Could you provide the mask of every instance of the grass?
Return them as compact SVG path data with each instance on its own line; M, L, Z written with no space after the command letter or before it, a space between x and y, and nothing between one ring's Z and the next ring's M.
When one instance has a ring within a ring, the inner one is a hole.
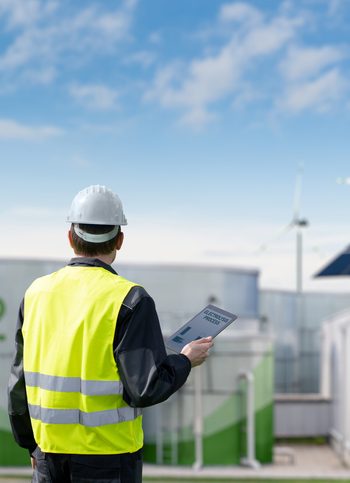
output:
M329 445L329 441L327 437L324 437L320 436L318 437L295 437L275 438L275 444L284 445L292 444L297 445L297 444L306 445L312 445L316 446Z
M225 483L288 483L335 483L350 483L350 478L346 480L331 479L328 477L324 479L263 479L253 479L249 478L245 479L234 479L226 478L218 479L206 478L198 479L200 478L188 479L189 478L184 479L172 478L169 477L165 479L163 478L144 477L143 480L144 482L153 483ZM24 478L22 479L6 477L2 478L0 476L0 483L27 483L31 478Z
M151 483L225 483L279 483L328 483L343 483L350 482L350 479L345 480L331 479L328 477L324 479L279 479L254 479L226 479L197 479L176 479L168 478L165 480L161 478L159 479L149 478L145 477L143 481Z

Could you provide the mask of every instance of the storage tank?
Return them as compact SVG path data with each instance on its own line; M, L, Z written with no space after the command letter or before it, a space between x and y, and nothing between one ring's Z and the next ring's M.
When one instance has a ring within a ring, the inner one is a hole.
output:
M259 328L258 313L258 272L254 270L209 266L186 265L176 264L146 265L137 264L133 265L118 264L117 271L123 276L143 285L155 301L160 321L163 331L168 332L174 331L197 313L202 308L209 303L216 305L239 315L240 323L235 325L234 330L251 330L256 332Z
M255 457L262 463L272 461L273 434L273 345L270 337L259 334L260 324L258 313L258 271L223 267L168 264L164 265L146 266L139 265L119 266L119 273L142 284L155 299L164 335L169 335L197 313L206 304L211 303L239 315L239 319L216 338L214 349L209 358L203 366L194 370L183 388L166 402L144 411L145 442L144 455L146 461L159 463L192 465L199 461L196 452L196 424L201 423L203 431L201 438L203 465L239 464L246 455L247 445L245 434L247 427L247 382L240 377L243 373L251 373L254 377ZM202 420L194 425L197 409L195 400L196 374L201 377Z
M196 466L207 465L234 465L243 463L254 467L260 463L271 463L273 447L273 349L272 340L267 336L243 332L234 334L233 324L216 338L214 348L204 365L193 370L186 384L166 402L145 410L144 415L145 438L144 457L146 461L154 463L192 465ZM249 379L253 385L252 417L254 426L253 433L249 435L249 386ZM253 441L254 448L249 455L250 437ZM199 386L200 398L195 396ZM232 333L226 333L231 329Z

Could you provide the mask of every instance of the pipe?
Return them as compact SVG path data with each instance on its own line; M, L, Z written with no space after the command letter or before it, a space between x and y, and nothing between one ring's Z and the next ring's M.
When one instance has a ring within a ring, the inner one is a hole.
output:
M179 392L177 392L173 395L172 406L172 416L171 421L172 419L171 430L171 465L178 465L178 442L179 420Z
M195 461L192 467L196 470L200 470L203 466L203 419L202 396L202 376L201 367L197 367L194 372L194 426L195 448Z
M245 379L247 383L247 449L247 454L246 458L241 458L241 465L246 466L256 469L260 467L260 463L256 460L255 455L255 427L254 388L254 377L253 373L249 371L250 372L242 372L238 374L238 379Z
M163 464L164 460L163 436L163 434L162 407L163 406L159 405L155 408L156 422L156 462L158 465Z

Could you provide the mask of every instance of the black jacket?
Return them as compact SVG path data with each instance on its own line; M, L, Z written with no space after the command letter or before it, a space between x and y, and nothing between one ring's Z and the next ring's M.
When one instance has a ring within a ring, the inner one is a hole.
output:
M137 286L132 288L126 297L119 312L113 344L115 358L124 388L123 398L131 407L147 407L164 401L185 383L191 369L190 360L182 354L167 355L154 302L142 287ZM13 435L20 446L28 449L31 454L37 446L33 435L27 403L23 366L23 341L22 328L24 317L24 302L22 301L19 311L15 340L15 353L10 376L8 390L8 409ZM98 259L78 257L70 261L69 266L95 266L102 267L117 275L111 266Z

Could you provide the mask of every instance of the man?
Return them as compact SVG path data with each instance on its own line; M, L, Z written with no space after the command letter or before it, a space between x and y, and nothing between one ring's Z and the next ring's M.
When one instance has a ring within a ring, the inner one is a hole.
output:
M182 353L167 356L154 303L144 288L119 276L111 266L123 244L124 237L120 227L127 224L121 202L117 195L103 186L95 185L82 190L74 199L67 219L71 224L68 234L70 244L76 255L64 268L34 281L27 291L20 307L16 336L16 350L9 383L9 415L14 436L19 445L28 449L31 456L35 482L97 482L130 483L142 481L142 451L143 440L141 408L164 401L184 384L192 368L204 362L212 345L211 338L194 341L183 348Z

